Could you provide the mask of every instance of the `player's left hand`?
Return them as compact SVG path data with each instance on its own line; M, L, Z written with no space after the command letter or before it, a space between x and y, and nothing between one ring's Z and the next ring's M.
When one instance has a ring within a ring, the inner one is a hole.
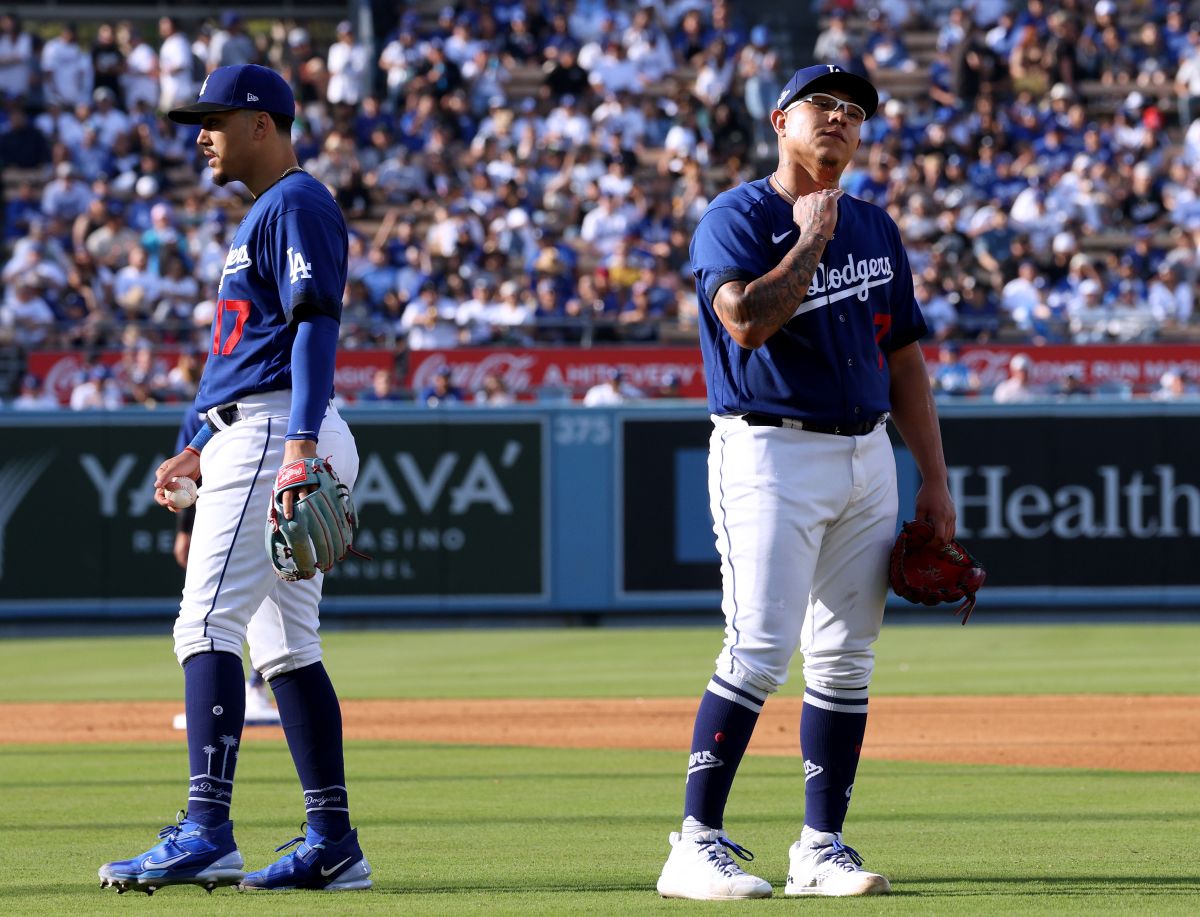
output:
M265 542L268 556L277 575L286 582L312 578L318 570L327 572L350 552L358 522L349 488L341 482L326 460L316 457L306 457L283 465L276 477L265 527ZM294 518L283 517L284 499L290 492L306 495L290 502Z
M317 445L315 441L309 440L286 440L282 465L286 466L291 463L306 458L315 458L317 454ZM312 492L313 488L307 486L286 491L280 496L285 518L289 520L293 518L293 508L296 501Z
M956 509L947 486L942 484L923 482L917 494L915 504L915 519L929 521L933 528L935 541L943 545L948 544L954 539L956 532Z

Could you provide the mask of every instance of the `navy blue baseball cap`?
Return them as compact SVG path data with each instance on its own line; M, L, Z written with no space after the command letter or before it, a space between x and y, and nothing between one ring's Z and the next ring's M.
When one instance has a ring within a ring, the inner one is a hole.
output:
M262 111L295 119L295 101L291 87L277 72L259 65L248 64L220 67L211 72L202 85L197 102L168 111L168 117L173 121L184 124L199 124L205 115L215 112L243 109Z
M862 107L868 119L873 116L878 107L878 92L868 80L858 75L831 64L820 64L797 70L780 93L776 108L782 110L799 98L815 92L839 91L849 96L850 100Z

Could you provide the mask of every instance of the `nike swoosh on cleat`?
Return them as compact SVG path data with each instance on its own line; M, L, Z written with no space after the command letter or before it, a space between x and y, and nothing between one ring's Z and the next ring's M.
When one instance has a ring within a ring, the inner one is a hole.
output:
M190 855L187 851L161 861L155 861L149 858L145 859L142 864L143 871L160 868L166 868L186 858Z
M352 856L347 858L327 870L323 866L320 870L322 877L328 877L351 860Z
M791 234L792 230L787 231L777 235L773 233L772 236L772 242L777 244Z

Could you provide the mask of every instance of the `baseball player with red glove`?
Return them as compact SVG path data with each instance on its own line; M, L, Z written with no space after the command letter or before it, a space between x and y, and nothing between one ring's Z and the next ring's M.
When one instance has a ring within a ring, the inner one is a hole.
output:
M943 545L954 537L956 513L947 485L938 420L919 341L926 332L900 232L884 210L843 194L838 181L860 145L861 126L878 108L877 91L867 80L828 64L799 69L783 89L770 121L778 139L778 168L768 177L742 184L714 198L695 231L690 252L700 305L701 341L714 428L710 439L709 494L723 581L724 645L697 712L687 773L682 829L669 837L672 848L657 885L662 896L701 899L757 898L772 895L772 884L743 870L733 857L752 858L725 834L725 802L763 705L786 682L795 650L802 652L805 688L800 737L803 765L803 812L794 796L798 838L790 849L785 895L845 896L887 893L891 886L885 876L869 871L842 835L865 731L875 643L882 624L898 507L895 461L885 422L891 416L923 475L915 510Z
M257 890L293 889L350 890L371 887L370 870L350 821L339 701L322 662L318 612L323 572L344 556L352 541L356 518L350 496L360 463L353 435L331 402L348 248L345 220L327 188L300 168L289 136L296 106L290 86L279 74L254 64L217 68L204 82L197 102L168 112L175 122L199 125L198 146L209 162L216 185L242 181L254 200L232 240L218 293L209 354L194 405L206 422L188 446L157 469L156 501L168 505L164 487L176 477L202 478L181 604L174 630L175 653L184 671L189 773L185 815L160 833L161 842L134 858L107 863L98 870L103 885L148 892L172 884L228 885ZM241 653L246 638L253 666L270 682L304 795L306 832L278 850L292 849L267 868L246 875L229 816L245 710Z

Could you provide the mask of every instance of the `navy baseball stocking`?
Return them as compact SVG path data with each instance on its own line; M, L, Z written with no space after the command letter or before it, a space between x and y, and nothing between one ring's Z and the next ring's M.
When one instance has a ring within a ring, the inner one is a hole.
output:
M685 791L685 829L699 825L714 828L723 828L723 814L736 772L750 740L765 698L743 686L736 686L714 675L703 694L696 717Z
M270 681L287 741L305 796L306 817L310 827L322 836L336 840L342 838L350 829L348 798L344 769L342 723L339 700L323 664L317 663L275 676Z
M808 688L805 692L800 729L801 745L805 775L805 824L819 831L840 833L846 816L867 722L867 689L841 690Z
M189 819L207 827L216 827L229 819L234 776L245 715L245 688L241 657L225 652L207 652L191 656L183 664L185 680L185 705L190 774L187 809Z

